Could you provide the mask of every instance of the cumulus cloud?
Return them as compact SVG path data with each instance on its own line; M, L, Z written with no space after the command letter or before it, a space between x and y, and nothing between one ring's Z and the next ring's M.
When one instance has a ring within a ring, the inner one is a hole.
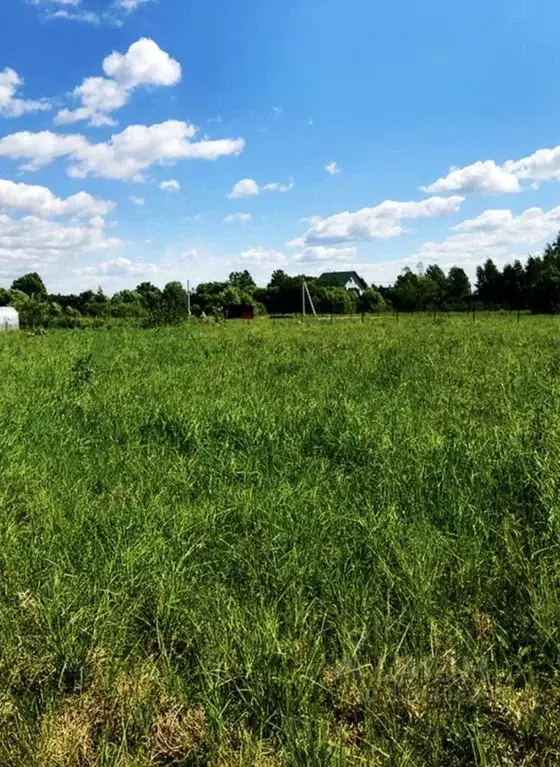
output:
M6 214L0 214L0 264L10 261L23 266L31 261L41 263L57 259L64 256L72 256L117 248L121 245L120 239L107 237L104 232L104 220L98 215L89 221L81 223L67 223L49 220L38 216L26 216L16 219Z
M521 188L517 177L510 171L499 166L492 160L478 162L463 168L452 168L447 176L441 178L429 185L421 188L427 193L437 194L458 193L475 193L490 194L518 192Z
M180 191L181 187L180 183L176 179L171 179L162 182L158 184L158 188L164 191L173 192Z
M138 206L144 206L145 204L145 198L136 196L135 195L131 195L130 197L129 195L129 201Z
M335 262L351 262L355 260L357 251L356 247L346 247L340 248L321 246L311 246L304 248L302 253L296 256L296 259L306 263Z
M259 245L258 247L250 248L242 252L239 257L239 261L246 265L253 265L261 267L267 267L276 268L287 264L292 259L282 252L271 249L267 249Z
M340 168L335 161L332 161L324 166L325 171L329 174L332 175L340 174L341 170Z
M80 134L63 135L45 131L36 133L26 132L15 133L0 139L0 156L28 160L22 167L26 170L36 170L48 164L58 157L66 157L70 163L68 172L72 177L83 178L89 175L122 180L143 181L142 172L154 164L170 164L183 159L196 159L215 160L222 156L237 155L245 148L243 139L228 139L191 141L197 133L197 127L183 122L172 120L151 126L141 125L131 125L120 133L114 135L106 142L91 144Z
M541 149L529 156L516 161L510 160L503 165L505 169L515 174L519 179L528 181L537 182L552 180L560 180L560 146L555 146L557 147Z
M403 231L402 220L439 216L457 211L465 198L458 196L446 197L432 197L418 202L414 201L400 202L387 200L375 207L362 209L355 212L343 212L317 221L309 228L304 237L305 245L330 244L361 240L388 239L400 235Z
M14 182L10 180L0 179L0 209L8 209L19 210L39 216L48 217L69 215L79 217L105 216L115 207L115 203L94 198L88 193L82 191L64 199L57 197L46 187Z
M252 219L251 213L234 213L224 217L223 221L228 224L235 223L242 223L242 224L250 222Z
M477 192L485 194L519 192L522 188L521 181L536 183L552 180L560 180L560 145L552 148L543 148L526 157L516 160L508 160L500 166L494 160L479 161L463 168L452 168L448 175L421 189L429 193L472 193Z
M18 159L25 159L29 161L22 166L22 170L30 170L35 171L50 163L55 159L61 157L75 156L86 149L89 145L85 137L79 134L69 135L56 134L50 131L43 131L35 133L27 131L23 131L0 138L0 156Z
M259 194L259 188L257 183L252 179L246 178L236 182L228 196L231 199L235 199L244 198L257 195Z
M105 261L97 265L89 266L74 270L74 273L87 276L108 276L112 277L131 276L136 276L159 273L160 269L157 265L143 262L134 262L129 259L121 257Z
M248 178L244 178L236 183L228 195L229 199L239 199L259 195L261 191L274 192L283 192L291 190L294 184L292 179L288 184L277 182L271 182L266 184L261 188L254 179Z
M154 87L167 87L177 84L181 79L182 74L181 65L158 46L156 42L148 38L142 38L130 46L125 55L115 51L104 59L102 67L106 77L88 77L72 91L73 96L81 102L81 106L73 110L66 109L60 110L55 119L55 124L68 124L84 120L95 126L114 125L116 121L109 115L126 104L134 90L141 86Z
M46 99L36 100L27 100L19 97L17 94L24 81L15 70L7 67L2 71L0 71L0 116L13 118L22 116L25 113L48 110L52 107Z
M474 272L474 266L487 258L491 258L502 261L513 256L521 249L525 252L528 247L537 245L547 238L553 236L560 228L560 205L548 211L535 207L527 209L518 215L514 215L510 210L487 210L477 217L460 223L452 228L456 233L441 241L429 241L410 257L413 262L420 261L439 264L443 266L462 265Z

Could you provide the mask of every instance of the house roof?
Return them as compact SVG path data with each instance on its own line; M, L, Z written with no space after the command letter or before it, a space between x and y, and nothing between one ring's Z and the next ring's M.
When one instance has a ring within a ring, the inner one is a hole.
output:
M347 284L349 280L353 279L362 290L366 290L368 287L367 283L354 271L346 271L342 272L327 272L320 275L319 280L325 282L333 283L334 282L343 287Z

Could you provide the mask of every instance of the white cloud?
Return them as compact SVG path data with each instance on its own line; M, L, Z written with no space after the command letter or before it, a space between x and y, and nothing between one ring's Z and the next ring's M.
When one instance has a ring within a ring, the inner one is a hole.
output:
M427 193L439 194L454 193L475 193L490 194L519 192L521 188L517 177L511 172L499 166L492 160L478 162L463 168L452 168L447 176L441 178L430 185L421 188Z
M142 5L148 2L151 2L151 0L117 0L117 6L125 10L130 12L135 10Z
M430 193L471 193L476 192L487 193L504 193L517 192L522 189L520 182L526 181L533 186L543 181L560 180L560 145L555 147L539 149L531 155L517 160L508 160L501 165L497 165L494 160L479 161L463 168L452 168L448 175L439 179L429 186L422 187L423 191Z
M261 267L266 267L277 268L286 264L292 259L282 252L264 248L261 246L248 249L242 252L239 257L239 261L246 265L253 265Z
M153 0L119 0L107 1L107 7L99 13L80 9L81 0L30 0L33 5L44 7L46 11L44 18L48 20L55 19L63 19L86 23L97 24L106 23L114 27L121 27L125 17L145 4ZM58 6L59 10L53 10ZM76 10L67 10L67 8L74 9Z
M294 186L293 180L289 180L291 181L287 184L279 182L272 182L267 184L262 187L263 191L278 192L283 192L290 191Z
M151 38L141 38L130 46L126 54L114 52L103 61L103 69L105 74L128 88L133 88L140 85L159 86L171 86L177 84L181 79L182 74L181 65L158 46Z
M252 219L251 213L234 213L227 216L223 219L224 223L242 223L242 224L250 222Z
M297 237L285 243L285 246L291 248L303 248L305 245L305 238L303 237Z
M129 201L138 206L144 206L145 204L145 198L133 195L129 197Z
M228 195L229 199L239 199L259 195L261 191L276 192L283 192L291 190L294 186L293 179L287 184L279 182L272 182L265 185L261 188L254 179L248 178L244 178L236 183Z
M73 6L77 6L81 4L81 0L31 0L32 4L37 6L42 5L50 5L48 4L54 5Z
M457 211L465 198L459 196L448 197L432 197L418 202L414 201L400 202L387 200L373 208L364 208L355 212L343 212L318 221L305 233L305 245L328 244L360 240L385 239L395 237L403 232L402 220L439 216Z
M95 266L89 266L74 270L74 273L87 276L105 276L109 277L138 276L157 273L161 270L157 265L143 262L134 262L129 259L121 257L105 261Z
M79 217L105 216L115 207L115 203L97 199L85 192L80 192L65 199L58 198L46 187L30 185L23 183L16 183L10 180L0 179L0 209L8 209L19 210L39 216L45 217L69 215Z
M118 238L110 238L105 235L102 218L98 216L79 224L58 222L34 216L27 216L17 219L12 218L6 214L0 214L0 264L9 261L24 265L32 261L41 263L57 259L64 256L74 256L87 253L113 249L122 245Z
M106 142L91 144L80 134L65 135L44 131L38 133L24 132L9 135L0 140L0 156L29 160L22 169L36 170L51 162L58 157L67 157L71 162L68 172L72 177L82 178L91 175L114 179L143 181L142 171L155 164L173 164L176 160L189 159L214 160L222 156L238 155L244 148L244 139L229 139L190 141L197 133L197 127L183 122L170 120L166 122L150 126L132 125L120 133L114 135Z
M297 256L298 260L309 263L319 263L324 261L335 262L339 261L347 263L355 260L357 249L354 247L346 247L340 248L320 246L311 246L304 249L301 255Z
M255 277L262 282L267 281L272 271L279 268L286 269L292 272L310 268L311 272L321 272L331 268L340 268L343 263L345 267L353 268L356 257L356 247L337 248L320 246L314 246L303 248L298 252L290 254L261 246L257 246L243 251L235 260L228 262L229 268L243 269L248 268Z
M474 219L467 220L456 225L452 229L460 232L465 231L469 232L484 231L488 231L506 226L513 220L513 215L510 209L490 209L485 211Z
M70 20L97 25L101 24L101 17L97 13L89 11L76 11L58 10L58 11L48 14L46 18L49 19L63 19Z
M81 102L81 106L73 110L62 109L55 118L55 124L68 124L87 119L93 126L114 125L116 121L108 115L124 106L128 101L133 91L140 86L165 87L177 84L181 79L182 74L181 65L164 51L152 39L142 38L130 46L125 54L114 52L105 58L102 65L106 77L88 77L72 91L73 96Z
M274 117L278 118L282 116L284 111L283 107L277 106L273 106L272 108L272 112L274 116Z
M20 87L23 85L24 81L15 70L7 67L2 71L0 71L0 116L7 117L19 117L26 113L32 112L49 110L51 107L50 103L45 99L37 100L26 100L21 98L16 95Z
M246 178L236 182L228 196L231 199L235 199L244 198L257 195L259 194L259 188L257 184L253 179Z
M410 257L411 262L438 263L443 266L461 265L474 273L475 266L488 258L503 261L518 254L524 255L528 247L537 245L547 238L553 236L560 228L560 206L547 211L536 207L527 209L516 216L509 210L487 210L479 216L456 225L453 229L456 233L441 241L429 241Z
M158 188L164 191L173 192L180 191L181 187L180 183L174 179L169 179L171 180L164 181L158 184Z
M504 164L504 168L513 173L520 179L535 182L554 180L560 180L560 146L547 149L541 149L529 156L516 161L509 160Z
M78 134L70 135L63 135L45 131L34 133L26 131L16 133L0 138L0 156L18 159L26 159L30 161L22 166L22 170L37 170L50 163L56 158L75 155L84 150L89 146L84 136Z
M329 174L332 175L340 174L341 170L340 168L335 161L332 161L324 166L325 171Z

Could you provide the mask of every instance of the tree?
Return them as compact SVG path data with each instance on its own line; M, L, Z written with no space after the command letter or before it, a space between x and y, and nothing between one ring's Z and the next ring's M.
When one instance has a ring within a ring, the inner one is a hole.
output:
M10 304L11 300L11 293L8 289L0 288L0 307L7 306Z
M446 280L446 297L449 301L459 303L465 302L469 300L472 292L470 282L466 273L462 268L454 266L450 268Z
M252 292L256 288L256 284L247 269L241 272L231 272L228 280L229 284L246 292Z
M525 280L525 273L522 264L517 259L512 265L508 264L503 268L502 278L503 300L511 309L519 310L526 306L527 294Z
M487 306L497 306L503 304L502 276L499 269L491 259L488 259L483 266L478 266L476 271L477 277L476 291L479 299Z
M402 273L398 276L389 296L391 301L397 310L402 311L415 311L420 308L421 300L421 290L420 281L422 277L415 273L407 266Z
M29 273L13 281L12 286L11 285L12 290L18 290L26 294L31 298L35 298L42 299L47 297L47 290L39 274L35 273Z
M188 295L181 283L177 281L166 283L162 295L162 307L165 319L172 322L176 322L188 316Z
M358 302L358 311L363 312L372 313L381 311L387 307L382 296L374 287L366 289L359 297Z
M153 311L159 307L162 299L162 291L156 286L149 282L143 282L137 286L136 291L139 294L144 305L148 310Z

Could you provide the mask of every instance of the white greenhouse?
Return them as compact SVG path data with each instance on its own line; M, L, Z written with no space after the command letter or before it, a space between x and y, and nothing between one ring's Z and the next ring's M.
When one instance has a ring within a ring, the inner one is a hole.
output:
M19 316L17 311L11 307L0 307L0 331L17 330L19 329Z

